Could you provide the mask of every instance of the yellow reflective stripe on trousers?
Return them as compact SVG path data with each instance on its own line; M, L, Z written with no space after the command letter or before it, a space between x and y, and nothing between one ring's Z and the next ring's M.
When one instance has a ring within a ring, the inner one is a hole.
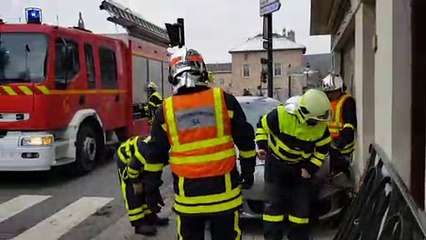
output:
M236 152L234 148L211 154L199 155L195 156L181 157L171 157L171 158L170 162L174 164L180 165L183 164L193 164L211 162L216 161L220 161L230 157L235 156Z
M168 97L170 98L165 99L165 103L166 116L166 120L168 124L170 133L169 134L171 137L171 141L173 141L169 144L172 146L176 146L179 145L178 131L177 128L174 111L173 106L173 101L172 97Z
M245 151L239 150L239 155L243 158L251 158L256 156L256 152L255 150Z
M284 221L284 215L270 215L264 214L263 217L263 221L270 222L280 222Z
M133 215L137 214L142 213L144 209L141 207L137 208L129 210L128 209L128 213L129 215Z
M134 221L136 221L144 218L145 216L145 214L143 213L139 213L141 214L130 216L129 215L129 220L133 222Z
M173 153L174 152L184 152L199 149L205 148L212 147L228 143L233 141L231 136L225 136L221 137L212 139L198 141L186 144L178 145L172 145L171 149Z
M238 210L234 212L234 229L237 234L236 238L234 239L236 240L240 240L241 238L241 230L239 224L239 214Z
M224 136L225 134L224 123L224 119L222 105L223 107L222 98L222 90L219 88L214 88L213 91L214 95L215 109L215 113L217 125L217 136L220 137Z
M181 220L179 215L177 215L176 218L177 224L177 228L178 240L183 240L183 237L181 231Z
M300 218L295 216L289 215L288 218L290 222L298 224L308 224L309 222L309 218Z
M318 147L320 147L330 143L332 140L331 136L328 137L317 142L316 142L315 146Z
M177 212L189 214L193 214L212 213L216 213L226 211L240 207L243 203L242 196L240 196L232 200L222 203L207 205L201 205L187 206L181 205L175 201L174 208Z

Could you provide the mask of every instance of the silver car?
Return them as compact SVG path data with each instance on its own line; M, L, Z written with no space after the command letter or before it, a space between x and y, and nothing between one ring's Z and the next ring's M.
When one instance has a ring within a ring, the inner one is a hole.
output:
M243 190L244 205L243 212L243 216L248 217L258 217L259 214L262 214L265 199L264 190L264 162L257 159L257 162L254 175L254 184L252 188L248 190ZM256 132L256 126L260 119L260 118L274 109L281 104L281 102L272 98L262 97L250 97L237 97L237 99L244 111L248 121L253 127Z

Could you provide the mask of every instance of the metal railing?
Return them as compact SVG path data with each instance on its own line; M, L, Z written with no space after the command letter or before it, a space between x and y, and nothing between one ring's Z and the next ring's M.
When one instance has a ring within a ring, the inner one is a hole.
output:
M377 145L373 144L370 147L370 156L362 184L358 193L349 207L341 223L334 240L350 240L354 239L367 240L413 240L426 239L425 222L422 218L422 214L415 204L410 195L407 188L398 174L382 150Z

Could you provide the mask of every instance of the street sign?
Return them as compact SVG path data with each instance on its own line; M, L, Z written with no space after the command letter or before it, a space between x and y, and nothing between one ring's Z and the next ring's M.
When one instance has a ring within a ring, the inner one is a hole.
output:
M260 0L260 16L264 16L264 15L272 13L279 10L281 6L281 4L279 0Z

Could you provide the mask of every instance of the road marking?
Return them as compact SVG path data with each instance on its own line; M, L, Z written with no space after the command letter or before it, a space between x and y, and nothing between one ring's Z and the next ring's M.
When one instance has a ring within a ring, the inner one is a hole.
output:
M63 235L93 214L98 210L114 199L112 198L90 197L83 197L78 200L55 214L44 220L33 227L14 238L11 240L25 240L32 239L55 240L59 239Z
M0 205L0 223L27 209L51 197L52 196L44 195L21 195L8 201Z

